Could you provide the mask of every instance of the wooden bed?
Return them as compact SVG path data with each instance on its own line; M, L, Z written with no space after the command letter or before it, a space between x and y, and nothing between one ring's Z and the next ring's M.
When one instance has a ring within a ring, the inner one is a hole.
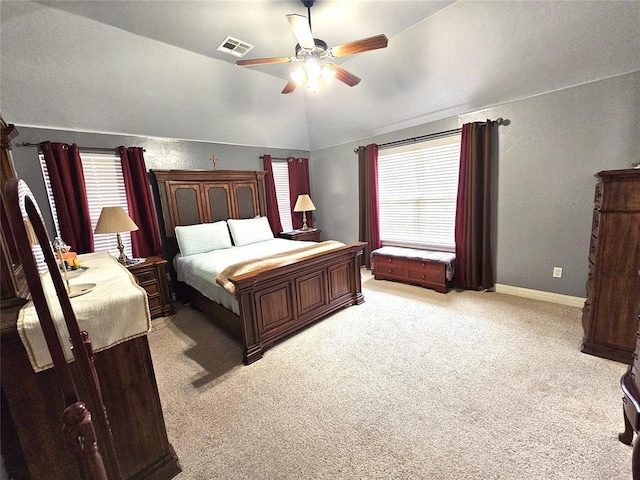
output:
M240 339L243 346L243 362L248 365L261 358L265 350L281 339L343 307L363 303L360 267L365 242L356 242L328 252L316 254L302 260L286 262L276 267L265 268L230 278L236 289L239 311L238 315L209 299L193 288L177 280L172 260L179 251L174 230L176 226L215 222L220 220L253 218L258 215L266 215L264 179L267 172L230 170L150 170L150 176L155 198L163 246L176 296L187 302Z

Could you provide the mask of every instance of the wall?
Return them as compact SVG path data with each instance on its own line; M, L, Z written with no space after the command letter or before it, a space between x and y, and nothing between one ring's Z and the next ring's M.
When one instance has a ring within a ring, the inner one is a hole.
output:
M588 253L592 216L595 173L602 170L628 168L640 159L640 71L541 95L395 132L312 152L311 162L312 197L317 209L315 213L316 225L323 230L323 237L350 242L358 239L357 158L353 151L357 146L409 138L459 127L464 123L501 117L509 120L509 124L498 127L498 148L495 168L496 182L494 213L495 223L494 248L495 282L501 284L585 298L585 283L588 271ZM552 277L553 266L563 266L563 277L559 279Z
M260 156L264 154L270 154L275 157L309 157L309 151L275 149L158 138L131 136L126 136L32 128L16 125L19 135L14 141L12 155L18 176L26 181L33 193L41 209L50 234L54 231L52 219L49 208L43 179L38 158L38 149L34 147L21 147L21 143L38 143L49 140L54 142L75 143L81 147L99 147L114 148L121 145L130 146L139 146L145 148L145 163L148 169L212 169L213 165L209 158L214 154L218 159L216 169L245 170L263 170L263 165ZM5 122L11 123L11 119L6 117Z
M392 141L460 127L463 123L501 117L509 120L509 125L498 126L498 149L494 173L497 185L493 210L495 281L501 284L573 296L584 297L595 179L594 174L599 171L629 167L640 158L640 71L537 96L391 133L312 152L229 145L179 140L58 131L17 126L20 135L14 142L36 143L47 140L97 147L144 146L147 168L211 168L210 156L214 154L219 158L218 169L262 169L260 155L266 153L280 157L309 155L312 186L311 196L318 210L313 213L317 227L323 229L322 238L350 242L358 239L357 158L353 150L359 145ZM47 204L35 148L13 147L13 156L18 174L28 182L41 206ZM563 278L557 279L552 277L553 266L563 266ZM46 222L51 226L50 213L43 208Z

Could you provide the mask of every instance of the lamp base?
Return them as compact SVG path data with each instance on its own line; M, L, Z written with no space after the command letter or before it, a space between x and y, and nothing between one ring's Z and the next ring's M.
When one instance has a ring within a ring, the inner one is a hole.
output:
M306 221L306 211L303 211L303 225L301 229L301 230L305 231L310 229L309 228Z
M121 239L120 233L117 233L117 241L118 247L120 254L118 258L119 263L124 264L122 265L126 264L126 263L128 259L124 252L124 246Z

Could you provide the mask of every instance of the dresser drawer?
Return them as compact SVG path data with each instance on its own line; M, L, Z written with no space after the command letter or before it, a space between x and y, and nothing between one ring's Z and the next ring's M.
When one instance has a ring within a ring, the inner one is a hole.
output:
M604 181L601 194L601 210L612 211L625 211L632 212L640 209L640 188L638 188L638 178L640 174L637 169L631 169L628 178L617 181Z
M407 260L403 258L380 255L375 257L375 272L376 276L383 275L388 277L401 278L405 278L407 274Z
M407 258L385 256L383 255L377 255L375 262L376 269L379 267L387 267L400 268L407 269Z
M154 281L153 283L149 283L142 285L143 284L139 285L144 288L146 291L148 295L157 295L159 292L159 287L158 283Z
M423 282L444 284L446 282L445 275L445 271L446 265L444 264L422 260L407 260L407 267L408 273L407 275L409 279Z
M375 278L386 278L405 279L407 276L407 272L406 268L395 267L386 265L382 267L376 266L375 273Z
M150 270L138 272L134 274L137 280L138 284L142 285L151 282L157 282L156 276L155 274L155 270Z
M443 276L437 272L429 271L421 271L409 270L407 274L407 278L412 281L429 284L433 284L435 283L439 284L444 283Z
M594 270L594 265L591 263L589 263L588 271L588 275L586 283L586 291L587 297L591 297L593 293L593 286L594 278L593 280Z
M148 296L148 301L150 312L153 318L153 314L163 306L161 297L157 295L153 296Z
M603 184L604 183L600 182L596 184L595 188L594 201L594 205L596 208L601 206L602 202L603 194Z
M427 260L411 259L407 259L407 269L419 272L426 272L438 274L444 274L446 268L446 264Z

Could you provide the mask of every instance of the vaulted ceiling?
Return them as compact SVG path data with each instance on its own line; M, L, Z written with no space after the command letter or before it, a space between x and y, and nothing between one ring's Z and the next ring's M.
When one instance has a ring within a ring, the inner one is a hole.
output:
M300 0L226 1L17 1L0 1L1 26L0 61L0 112L7 121L20 125L98 132L176 138L265 147L316 150L564 88L640 70L640 1L511 1L317 0L311 11L313 34L331 46L383 33L389 38L388 48L337 59L336 63L363 79L355 88L335 81L315 94L300 88L287 96L280 93L288 78L290 63L238 68L235 57L215 50L227 35L255 46L244 58L294 55L295 38L284 15L291 13L308 14Z

